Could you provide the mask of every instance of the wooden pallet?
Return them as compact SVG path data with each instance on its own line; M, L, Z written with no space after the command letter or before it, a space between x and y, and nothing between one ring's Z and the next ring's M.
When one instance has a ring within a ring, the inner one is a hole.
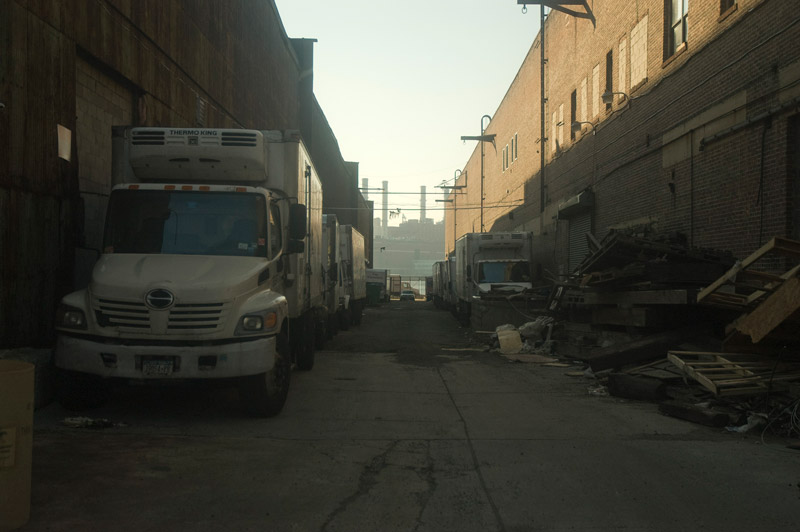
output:
M800 242L780 237L774 237L766 244L743 260L738 262L721 277L699 292L697 296L697 302L744 311L755 306L762 300L777 289L786 281L800 274L800 263L780 275L749 269L752 265L769 254L775 254L796 261L800 260Z
M687 375L699 383L717 396L753 395L780 388L788 381L800 380L800 363L780 363L754 354L680 351L668 351L667 358Z

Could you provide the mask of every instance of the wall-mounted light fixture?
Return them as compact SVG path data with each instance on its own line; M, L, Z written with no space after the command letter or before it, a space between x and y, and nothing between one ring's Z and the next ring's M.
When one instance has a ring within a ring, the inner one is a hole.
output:
M593 135L596 133L594 124L591 122L578 121L574 121L571 125L571 130L574 135L580 132L582 128L582 125L586 124L591 126L591 130Z
M609 105L613 103L613 95L620 95L624 96L626 101L630 103L632 99L627 93L623 92L610 91L606 90L601 96L603 103Z
M481 118L481 135L477 136L461 136L461 141L472 140L476 140L481 142L481 186L480 209L481 232L484 232L484 202L485 198L484 187L484 182L485 178L484 173L484 142L491 142L494 146L496 134L485 134L486 129L485 122L488 118L489 124L491 121L491 115L483 115Z

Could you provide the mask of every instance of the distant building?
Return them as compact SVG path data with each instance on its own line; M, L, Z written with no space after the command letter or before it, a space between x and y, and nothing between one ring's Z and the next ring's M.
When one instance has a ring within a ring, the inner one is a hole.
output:
M380 269L388 269L393 274L408 276L427 276L431 275L433 263L442 259L444 255L444 221L434 222L431 218L426 218L422 221L415 219L405 221L396 227L388 227L388 234L385 238L378 236L377 231L374 240L374 267Z

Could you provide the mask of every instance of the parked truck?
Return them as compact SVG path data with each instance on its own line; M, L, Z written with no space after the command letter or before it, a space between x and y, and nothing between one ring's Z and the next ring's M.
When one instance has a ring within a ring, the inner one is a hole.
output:
M399 275L390 275L389 286L390 284L390 297L399 298L402 290L402 277Z
M325 280L325 299L326 313L324 322L321 326L324 330L324 335L318 335L317 347L322 348L324 343L324 339L330 338L338 332L340 321L342 317L345 292L341 267L340 226L337 215L327 214L323 216L323 247L325 251L324 276Z
M372 305L376 305L382 302L385 302L389 300L387 288L388 274L388 270L384 269L366 269L367 304Z
M447 285L447 261L438 261L433 263L432 268L432 284L431 293L435 306L442 309L446 308L445 297Z
M465 320L469 318L473 300L489 294L511 294L532 289L532 232L497 232L495 233L468 233L459 238L455 245L455 274L454 278L455 312L460 319Z
M113 188L109 197L102 249L87 288L64 296L58 311L55 363L59 371L59 399L70 409L101 404L107 399L108 382L114 378L138 381L173 381L193 379L233 379L246 406L255 415L271 416L280 412L286 399L293 361L301 369L311 369L314 362L314 327L324 309L322 227L322 188L308 152L297 132L224 129L137 128L117 127L113 131Z
M364 237L351 225L341 225L339 229L342 277L344 290L342 318L339 325L344 329L349 328L349 324L360 325L364 308L366 304L366 273L365 244Z

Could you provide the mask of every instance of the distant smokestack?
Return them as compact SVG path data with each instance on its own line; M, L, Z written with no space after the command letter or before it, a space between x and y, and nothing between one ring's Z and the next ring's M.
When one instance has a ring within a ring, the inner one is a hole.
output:
M420 219L420 223L424 223L426 216L426 187L421 185L421 192Z
M368 178L362 178L362 194L365 200L369 200L369 189Z
M388 181L383 181L383 201L382 218L383 236L386 237L388 236L388 194L389 186Z

